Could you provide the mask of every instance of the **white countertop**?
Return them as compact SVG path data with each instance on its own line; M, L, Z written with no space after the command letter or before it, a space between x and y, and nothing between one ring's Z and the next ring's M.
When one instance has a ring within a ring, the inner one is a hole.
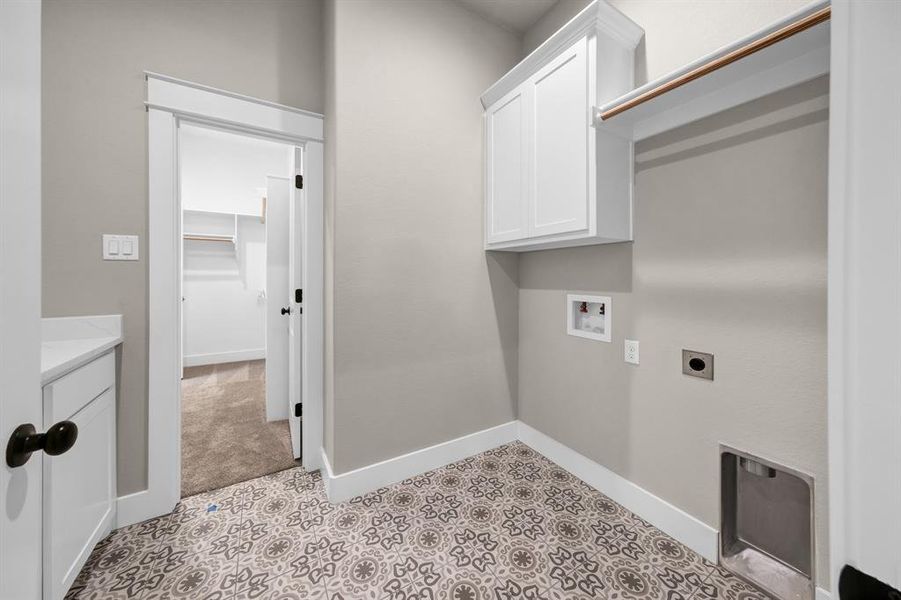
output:
M42 350L41 359L42 385L47 383L89 362L123 342L121 315L102 315L98 316L47 318L42 319Z

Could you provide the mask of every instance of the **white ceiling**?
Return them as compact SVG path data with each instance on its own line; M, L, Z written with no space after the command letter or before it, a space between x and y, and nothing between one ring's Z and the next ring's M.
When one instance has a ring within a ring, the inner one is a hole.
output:
M555 4L558 0L456 0L461 4L492 22L520 34L524 33L531 26Z

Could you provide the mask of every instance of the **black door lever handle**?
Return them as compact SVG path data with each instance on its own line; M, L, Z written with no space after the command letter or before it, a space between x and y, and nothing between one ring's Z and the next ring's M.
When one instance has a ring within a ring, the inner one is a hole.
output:
M291 314L291 310L290 307L283 307L280 312L281 312L282 315L287 315Z

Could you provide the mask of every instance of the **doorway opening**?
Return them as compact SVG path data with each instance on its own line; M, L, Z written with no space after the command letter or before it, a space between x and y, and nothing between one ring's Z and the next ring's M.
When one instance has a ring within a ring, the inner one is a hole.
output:
M297 171L295 160L303 151L291 143L185 122L178 128L178 179L182 226L181 278L181 497L186 497L299 465L299 440L292 444L292 435L299 435L300 429L288 423L294 416L289 397L290 380L289 353L292 313L302 309L289 301L291 253L301 232L290 226L293 174Z
M288 330L288 420L294 459L300 458L305 471L315 471L323 465L324 305L324 132L323 115L156 73L145 72L148 133L148 336L147 489L118 498L117 525L124 526L170 513L181 498L182 340L182 283L183 223L179 159L181 130L187 126L198 126L259 139L284 143L295 150L290 179L282 180L289 189L288 216L289 238L288 277L290 294L281 301L267 291L267 307L290 309L283 322ZM267 376L267 393L271 393L272 379Z

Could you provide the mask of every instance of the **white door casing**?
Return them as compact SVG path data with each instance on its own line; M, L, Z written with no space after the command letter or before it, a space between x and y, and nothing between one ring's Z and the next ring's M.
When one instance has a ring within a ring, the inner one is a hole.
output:
M266 359L265 363L266 379L266 416L268 421L284 420L288 417L289 381L288 355L290 315L282 314L282 310L291 306L287 303L289 284L289 221L291 194L289 188L289 178L267 175L266 230Z
M149 317L148 414L148 489L118 499L118 525L123 526L170 512L180 497L180 432L179 325L178 267L181 249L180 208L178 201L176 123L185 121L295 144L305 149L308 210L319 213L318 219L306 219L309 229L304 256L305 273L318 273L318 277L306 278L308 287L319 286L311 301L305 296L308 313L304 316L307 326L303 331L304 361L318 366L305 371L304 387L320 391L306 398L304 428L313 430L312 436L305 436L304 467L309 470L319 469L322 420L322 371L322 265L313 263L322 260L322 161L323 115L158 74L147 72L148 148L149 169L148 290ZM315 452L306 452L306 442L317 443ZM309 161L311 147L319 160Z
M0 382L0 434L4 450L12 431L21 424L30 423L42 430L40 317L41 289L41 2L27 0L3 0L0 4L0 166ZM37 452L22 466L10 469L4 461L0 469L0 600L36 600L41 597L42 557L42 452Z

